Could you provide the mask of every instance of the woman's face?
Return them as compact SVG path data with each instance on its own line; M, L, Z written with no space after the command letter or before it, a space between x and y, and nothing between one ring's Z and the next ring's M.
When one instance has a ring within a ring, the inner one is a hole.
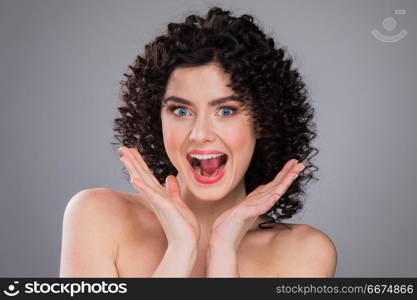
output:
M175 69L171 74L163 100L161 111L161 117L164 145L170 160L179 173L178 175L192 193L198 198L204 200L217 200L223 198L241 182L252 158L256 140L252 120L243 109L242 104L236 100L223 98L234 95L232 88L226 86L230 81L229 74L225 73L217 64L211 63L203 66L182 68ZM217 152L217 157L208 156L203 151ZM219 157L222 153L227 155L227 160L224 164L224 155ZM200 166L191 167L192 162Z

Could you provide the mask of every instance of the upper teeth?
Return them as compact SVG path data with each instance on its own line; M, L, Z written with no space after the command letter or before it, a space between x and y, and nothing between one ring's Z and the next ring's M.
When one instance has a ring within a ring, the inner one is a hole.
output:
M217 157L224 155L225 154L209 154L205 155L195 154L190 154L191 157L194 158L201 160L211 159Z

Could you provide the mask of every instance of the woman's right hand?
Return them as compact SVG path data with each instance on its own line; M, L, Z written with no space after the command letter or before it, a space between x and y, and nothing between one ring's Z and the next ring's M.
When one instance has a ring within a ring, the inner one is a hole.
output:
M131 180L130 181L138 193L137 198L139 202L144 202L147 207L151 207L161 224L168 240L168 246L175 247L186 247L197 248L200 235L200 226L194 214L184 202L180 195L180 189L176 176L170 175L166 178L166 187L160 184L146 164L136 148L130 148L123 146L118 149L122 155L121 160L129 172Z

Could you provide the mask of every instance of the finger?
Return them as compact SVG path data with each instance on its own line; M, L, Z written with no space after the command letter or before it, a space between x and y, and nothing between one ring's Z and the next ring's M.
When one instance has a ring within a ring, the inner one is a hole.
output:
M260 185L251 193L255 196L260 196L257 194L264 194L270 191L271 187L274 187L280 180L289 170L292 167L298 163L297 159L292 159L288 161L287 162L281 170L275 177L273 180L266 184Z
M178 200L180 197L180 189L179 184L175 176L171 175L168 175L166 179L166 188L168 192L168 194L176 200Z
M139 175L139 178L143 180L145 182L150 185L156 185L160 186L160 185L158 181L151 172L147 166L143 159L139 153L136 149L137 148L129 148L124 146L120 148L119 147L119 151L125 155L130 159L132 163Z
M188 218L189 214L190 216L191 211L188 206L183 200L181 196L180 186L176 177L172 175L168 175L166 179L166 187L169 198L173 203L179 210L184 217Z
M299 160L293 159L291 159L285 164L283 168L270 183L272 184L270 185L274 185L282 179L291 169L292 168L296 165L297 165L298 161Z
M281 193L279 197L277 197L275 202L279 200L280 197L282 197L299 174L305 167L303 163L297 163L293 165L289 163L290 169L286 166L282 171L286 170L286 173L281 173L281 175L268 184L268 188L255 197L260 200L253 200L254 205L258 205L269 199L269 195L272 193ZM280 188L281 185L281 190Z
M187 205L183 200L181 197L180 192L180 187L178 181L176 177L172 175L168 175L166 179L166 189L169 196L169 198L177 209L185 219L190 219L190 216L193 215L193 214Z
M147 176L152 182L154 184L160 187L162 186L156 178L152 171L150 170L148 166L144 160L142 156L137 149L138 148L131 148L130 150L134 157L136 162L140 163L139 164L145 172L145 173Z
M135 167L133 165L131 161L128 156L123 155L120 159L120 160L124 165L128 171L130 176L130 182L133 178L137 178L142 179L140 175L137 171Z
M251 218L263 214L267 211L276 203L277 199L279 199L279 195L276 193L272 193L274 194L265 195L261 197L257 197L257 199L255 199L249 202L245 205L239 208L240 212L240 215L245 219Z
M299 164L294 165L276 185L276 186L272 188L272 193L276 193L281 197L283 196L290 186L298 176L299 174L305 167L303 163L299 163Z
M144 160L142 156L137 149L138 148L129 148L130 152L132 153L134 158L138 160L137 161L144 170L149 174L153 176L153 174Z
M159 194L150 186L143 181L137 178L132 178L130 182L131 182L134 187L139 193L143 193L145 197L142 198L146 199L152 207L164 208L164 204L167 204L168 202L161 198ZM159 213L159 210L155 211Z
M290 172L293 167L297 165L298 161L296 159L292 159L287 162L282 169L276 176L272 181L267 184L259 186L256 190L251 193L251 198L247 201L250 206L256 206L263 202L268 201L267 200L269 196L274 190L280 182L280 181L283 177L284 176Z
M119 152L128 158L133 166L139 174L141 179L144 180L144 176L143 175L144 171L142 166L140 165L138 161L135 160L135 157L128 147L122 146L124 147L119 148Z

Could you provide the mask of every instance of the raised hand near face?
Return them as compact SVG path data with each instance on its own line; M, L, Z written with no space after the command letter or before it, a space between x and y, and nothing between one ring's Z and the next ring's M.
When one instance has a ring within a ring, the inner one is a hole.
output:
M281 197L282 197L299 174L305 167L303 163L299 163L294 159L287 162L283 168L272 181L267 184L260 186L253 191L241 202L237 205L227 210L218 217L213 224L209 244L211 248L232 249L236 251L243 237L254 223L258 216L269 210L276 202Z
M162 186L150 170L136 148L129 148L124 146L118 149L122 156L120 160L125 166L130 174L131 182L135 189L139 194L135 195L137 200L146 206L152 209L162 226L167 238L169 246L180 248L183 247L195 247L198 243L200 235L200 227L193 213L183 201L180 195L180 190L178 182L175 176L169 175L166 179L166 187Z

